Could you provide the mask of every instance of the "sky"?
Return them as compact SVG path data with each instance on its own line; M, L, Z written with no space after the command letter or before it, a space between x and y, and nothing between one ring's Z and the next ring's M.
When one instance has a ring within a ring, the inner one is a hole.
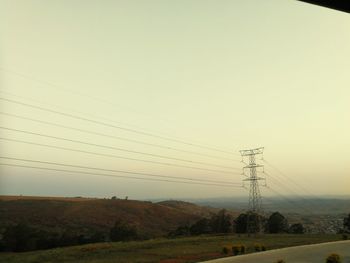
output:
M0 195L82 196L101 197L119 196L137 199L158 198L200 198L248 195L248 190L240 187L227 187L227 181L239 185L244 178L239 150L264 147L264 161L258 155L257 162L265 166L265 173L259 173L262 195L274 195L271 189L284 194L346 195L350 189L350 103L350 14L295 1L268 0L264 1L154 0L111 1L83 0L72 1L0 0L0 164ZM118 173L114 170L185 178L225 182L225 186L204 185L144 180L96 175L101 174L158 179L164 178ZM9 159L3 157L99 168L105 171ZM55 169L65 169L69 172L36 169L27 166ZM28 144L28 142L49 145L57 148ZM61 137L67 140L51 138L45 136Z

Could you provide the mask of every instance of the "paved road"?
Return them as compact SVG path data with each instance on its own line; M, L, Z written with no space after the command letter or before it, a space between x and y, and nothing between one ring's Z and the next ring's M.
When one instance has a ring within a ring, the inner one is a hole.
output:
M342 263L350 263L350 240L345 241L341 241L310 245L299 246L286 248L254 253L245 255L229 257L208 261L206 263L269 263L275 263L277 260L282 259L287 263L326 263L325 259L328 255L332 253L336 253L340 255L342 259Z

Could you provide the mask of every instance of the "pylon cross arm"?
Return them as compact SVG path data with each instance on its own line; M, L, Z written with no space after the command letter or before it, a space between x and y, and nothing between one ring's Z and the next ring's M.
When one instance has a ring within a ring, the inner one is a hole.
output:
M244 156L255 155L259 154L263 154L264 148L265 147L259 147L259 148L244 150L240 150L241 155Z

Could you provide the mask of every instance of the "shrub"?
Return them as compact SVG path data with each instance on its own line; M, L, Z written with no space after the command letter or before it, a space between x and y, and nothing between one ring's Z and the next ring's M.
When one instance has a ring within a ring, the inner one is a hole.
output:
M246 247L245 246L241 244L236 244L238 245L233 245L232 247L232 251L234 255L243 254L245 254L246 250Z
M350 214L345 218L344 219L343 223L344 227L345 232L346 231L350 231Z
M4 250L7 251L22 252L26 251L35 250L37 245L38 235L38 231L25 223L19 223L19 224L12 226L8 227L3 234Z
M135 227L125 222L120 221L116 221L115 225L114 226L110 231L110 240L115 242L116 241L126 241L133 240L137 238L137 232Z
M241 252L240 250L241 254L245 254L246 251L246 247L243 245L241 245Z
M172 237L185 236L189 236L190 234L190 230L189 226L181 226L176 229L168 233L168 237Z
M258 252L262 251L262 246L260 244L256 244L254 245L254 249L257 253Z
M301 234L305 233L305 229L303 225L300 223L295 224L291 225L289 229L289 233L296 234Z
M238 255L241 251L241 245L235 245L233 246L232 247L232 251L234 255Z
M346 234L342 234L342 238L343 240L347 240L348 239L348 235Z
M229 254L229 248L225 246L224 248L223 246L222 253L226 255Z
M339 255L334 253L330 255L329 255L326 260L326 263L341 263L341 260Z
M210 220L206 218L203 218L199 220L192 225L190 226L189 231L191 235L194 235L207 234L211 232Z
M265 245L261 245L261 251L266 251L267 250Z

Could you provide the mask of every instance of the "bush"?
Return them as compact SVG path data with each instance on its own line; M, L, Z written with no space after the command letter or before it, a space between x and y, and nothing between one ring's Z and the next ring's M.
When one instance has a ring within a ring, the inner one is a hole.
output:
M234 255L238 255L241 251L241 245L235 245L233 246L232 247L232 251Z
M348 235L346 234L342 234L342 239L344 240L348 240Z
M232 251L234 255L243 254L245 254L246 250L246 247L245 246L241 244L236 244L238 245L233 245L232 247Z
M345 232L346 231L350 231L350 214L345 218L344 219L343 223L344 227Z
M190 227L188 226L181 226L172 231L168 233L168 237L172 237L172 238L180 236L189 236L191 234L190 231Z
M289 229L289 233L294 234L301 234L305 233L305 229L303 225L300 223L295 224L291 225Z
M260 244L256 244L254 245L254 249L257 253L258 252L262 251L262 246Z
M229 248L225 246L224 248L223 246L222 253L226 255L229 254Z
M39 250L49 249L57 247L70 246L82 244L102 242L106 241L105 233L92 229L85 229L84 232L76 232L72 229L61 229L61 232L58 232L54 229L40 227L33 225L29 225L26 223L20 223L18 224L4 228L0 242L0 251L4 251L21 252Z
M189 231L191 235L194 235L207 234L211 232L210 220L206 218L202 218L189 227Z
M266 251L267 250L265 245L261 245L261 251Z
M116 221L115 225L114 226L110 231L110 240L113 241L126 241L133 240L137 239L137 232L135 227L125 222L120 221Z
M243 245L241 245L241 254L245 254L246 250L246 247Z
M3 235L3 239L4 245L3 250L7 251L22 252L26 251L35 250L37 246L38 232L37 230L30 226L25 223L19 223L19 224L12 226L8 227L5 231Z
M326 263L341 263L341 260L339 255L334 253L330 255L329 255L326 260Z

